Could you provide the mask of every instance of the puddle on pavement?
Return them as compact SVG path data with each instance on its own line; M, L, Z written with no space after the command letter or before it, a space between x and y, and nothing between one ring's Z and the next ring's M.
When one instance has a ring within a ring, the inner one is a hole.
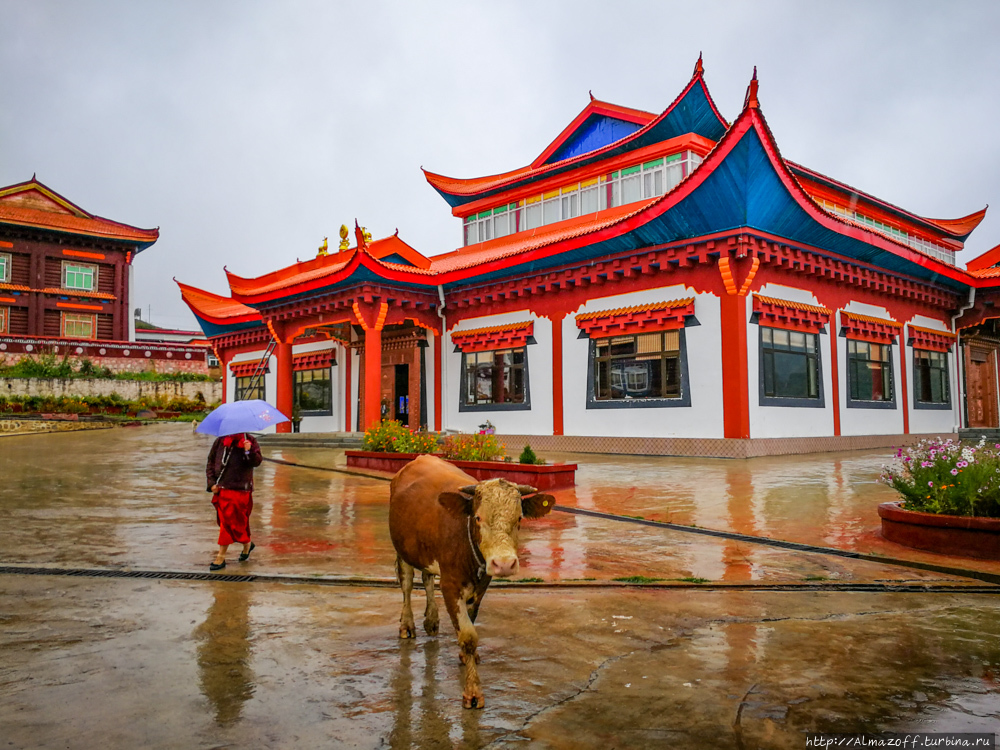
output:
M201 570L211 561L217 533L208 494L204 490L204 463L211 441L185 425L159 425L140 428L6 438L0 458L0 509L9 520L0 539L4 561L84 567L110 565L144 569ZM971 567L1000 572L1000 565L940 557L901 548L880 539L875 507L893 494L875 481L887 451L752 459L747 461L590 455L550 455L579 462L578 487L556 492L559 503L618 514ZM523 526L521 577L554 580L643 576L651 578L750 581L929 579L941 576L905 569L625 524L612 521L556 513ZM394 555L387 532L387 482L266 462L257 470L253 535L258 548L248 564L229 563L234 572L391 577ZM320 466L343 466L343 450L265 448L265 455ZM58 470L49 460L58 454Z

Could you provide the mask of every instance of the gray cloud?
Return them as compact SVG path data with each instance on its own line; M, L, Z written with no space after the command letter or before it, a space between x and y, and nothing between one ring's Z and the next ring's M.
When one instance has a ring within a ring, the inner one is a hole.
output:
M964 261L1000 242L1000 152L993 130L1000 111L996 94L1000 49L995 43L1000 7L991 2L939 3L655 2L364 3L290 2L0 2L0 25L7 32L0 53L0 185L20 182L36 172L41 180L91 212L134 225L161 227L161 240L136 260L136 305L151 309L153 322L171 326L194 326L170 277L226 294L223 264L242 276L257 275L314 255L323 237L357 218L379 238L395 231L426 255L447 252L460 244L460 223L422 177L419 166L458 177L504 172L532 160L586 104L588 89L604 100L659 113L686 84L699 51L704 51L708 85L725 117L737 116L753 66L758 65L762 109L786 157L925 216L949 218L998 204L970 240Z

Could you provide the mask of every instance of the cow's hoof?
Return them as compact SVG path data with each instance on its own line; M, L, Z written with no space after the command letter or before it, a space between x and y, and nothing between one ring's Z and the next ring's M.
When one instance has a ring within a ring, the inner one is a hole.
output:
M467 662L467 656L460 652L459 657L459 661L461 665L465 665ZM481 663L481 657L478 651L475 655L475 662L477 665Z
M405 639L416 638L416 632L414 626L401 625L399 629L399 638Z
M470 709L485 709L485 700L481 691L477 691L471 695L463 693L463 708Z
M439 633L439 621L430 621L425 619L423 624L426 634L430 636L437 636Z

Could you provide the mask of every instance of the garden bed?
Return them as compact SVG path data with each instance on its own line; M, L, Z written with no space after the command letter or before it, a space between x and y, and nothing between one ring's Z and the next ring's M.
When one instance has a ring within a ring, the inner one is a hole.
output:
M898 502L889 502L878 505L878 513L881 519L883 537L888 540L912 548L956 556L993 560L1000 560L1000 519L974 516L963 516L945 515L906 510Z
M460 468L478 481L494 478L502 478L514 483L529 485L539 490L548 490L574 486L577 464L526 464L498 461L476 461L448 460L454 465ZM348 466L395 473L419 454L411 453L393 453L349 450L345 452Z

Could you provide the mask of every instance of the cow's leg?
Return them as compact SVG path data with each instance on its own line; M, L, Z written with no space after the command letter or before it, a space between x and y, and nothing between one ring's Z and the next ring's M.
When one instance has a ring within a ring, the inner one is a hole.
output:
M422 576L426 597L425 616L423 624L426 633L431 636L438 636L440 619L434 596L434 574L423 571Z
M479 659L477 651L478 645L478 635L467 608L467 600L473 600L474 593L471 585L460 588L456 585L449 586L443 579L441 588L445 601L445 605L457 633L461 660L465 667L465 682L463 690L463 708L485 708L485 701L480 683L477 666Z
M399 638L416 638L414 619L411 604L411 595L413 587L414 568L397 556L396 567L398 580L401 586L403 597L403 606L400 621Z

